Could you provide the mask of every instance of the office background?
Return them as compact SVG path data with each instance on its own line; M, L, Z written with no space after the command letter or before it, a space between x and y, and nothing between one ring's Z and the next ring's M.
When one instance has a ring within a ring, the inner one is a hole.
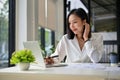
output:
M85 9L89 16L91 27L92 32L100 33L103 34L104 40L104 42L105 54L107 54L112 51L118 52L119 56L119 60L120 58L120 27L119 29L120 23L120 13L119 9L120 7L119 5L120 1L118 0L100 0L102 1L94 0L4 0L0 0L0 5L1 3L0 10L0 58L0 67L6 67L10 66L9 62L11 55L12 51L23 49L23 41L39 40L41 48L46 51L47 55L51 53L51 48L55 48L60 39L66 32L66 19L67 15L71 9L81 7ZM104 61L109 62L108 56L104 55Z

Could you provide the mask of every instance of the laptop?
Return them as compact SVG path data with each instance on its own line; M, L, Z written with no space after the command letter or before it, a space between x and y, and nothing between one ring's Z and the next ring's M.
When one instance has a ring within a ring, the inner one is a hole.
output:
M33 52L33 56L34 55L36 60L35 63L31 63L32 65L37 66L38 66L42 69L44 69L50 67L56 67L67 66L67 64L61 63L57 64L47 65L45 64L44 60L40 46L38 41L26 41L28 42L23 42L24 48L29 49Z

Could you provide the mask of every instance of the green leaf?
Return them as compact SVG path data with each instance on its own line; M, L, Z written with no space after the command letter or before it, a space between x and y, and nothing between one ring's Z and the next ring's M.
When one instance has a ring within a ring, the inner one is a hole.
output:
M12 58L11 56L10 63L12 64L16 64L22 62L34 62L35 60L35 58L31 50L25 49L17 51L16 51L12 53Z

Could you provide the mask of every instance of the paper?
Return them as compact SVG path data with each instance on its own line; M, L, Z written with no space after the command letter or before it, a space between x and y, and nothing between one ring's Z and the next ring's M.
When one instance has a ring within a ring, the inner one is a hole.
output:
M75 65L70 64L67 68L75 68L79 69L83 68L88 69L105 69L106 67L106 65L102 64L100 64L96 63L98 64L92 63L80 63L82 64L78 63L80 64L73 64Z
M118 66L114 67L110 66L110 64L106 64L98 63L80 63L76 64L70 64L65 68L76 69L95 69L105 71L113 71L118 72L116 71L120 72L120 67L116 67Z
M115 72L119 71L120 73L120 67L116 67L118 66L114 67L106 67L105 71L110 71L114 72L115 70Z

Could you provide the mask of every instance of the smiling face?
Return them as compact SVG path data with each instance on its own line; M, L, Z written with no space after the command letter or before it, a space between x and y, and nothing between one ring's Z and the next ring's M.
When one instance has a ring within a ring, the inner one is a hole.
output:
M74 14L71 14L69 17L69 26L71 30L72 30L74 34L82 34L83 33L83 29L85 24L85 20L83 20L79 17Z

